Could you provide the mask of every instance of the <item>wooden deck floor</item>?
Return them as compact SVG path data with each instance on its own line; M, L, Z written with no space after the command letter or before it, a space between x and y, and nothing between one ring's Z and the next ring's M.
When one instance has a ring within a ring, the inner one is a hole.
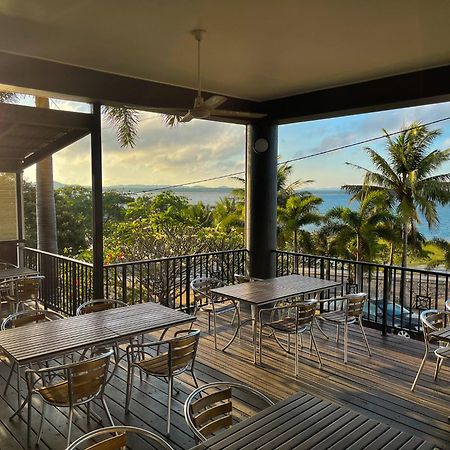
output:
M200 384L220 380L237 380L250 384L271 396L275 400L282 399L300 391L343 405L357 412L403 431L408 432L435 444L440 449L450 449L450 424L447 419L450 414L450 366L443 367L437 382L433 382L433 366L430 360L414 393L410 393L410 387L423 353L423 343L391 336L383 338L379 331L367 330L373 356L369 358L357 330L351 332L348 364L344 365L342 359L342 345L336 346L334 339L327 340L317 336L324 364L323 369L319 369L314 355L305 347L301 353L300 372L297 380L293 374L293 357L282 353L272 340L264 340L264 356L262 368L252 364L252 346L247 328L226 352L215 351L212 336L206 333L206 318L201 314L197 323L203 333L200 343L196 371ZM136 381L130 414L124 415L126 371L125 364L121 364L106 391L108 403L115 422L152 429L162 434L165 428L167 386L164 381L151 378L142 382ZM16 404L16 392L12 387L6 395L0 394L0 449L16 450L26 447L26 424L20 419L8 420ZM185 424L182 414L183 402L194 386L189 374L184 374L176 385L180 390L173 403L172 429L170 440L175 449L187 449L194 445L193 439ZM64 449L67 429L67 411L48 408L48 419L45 424L43 441L40 448L47 449ZM72 433L75 438L98 426L94 421L86 425L85 414L79 413ZM228 324L220 319L218 340L220 347L225 343L231 330ZM0 363L0 387L2 392L9 369ZM34 410L32 424L33 434L37 430L39 421L38 409ZM147 448L137 442L132 448ZM95 411L104 416L99 407ZM332 328L325 328L332 334Z

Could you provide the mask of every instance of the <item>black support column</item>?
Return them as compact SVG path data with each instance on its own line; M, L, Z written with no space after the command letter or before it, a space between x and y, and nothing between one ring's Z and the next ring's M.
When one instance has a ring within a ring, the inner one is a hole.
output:
M93 116L93 122L91 134L91 160L92 182L93 218L93 299L100 299L104 297L103 282L103 209L102 186L102 151L101 128L101 109L99 104L94 104L92 112Z
M249 252L249 275L258 278L270 278L275 276L276 262L276 257L275 253L277 240L277 165L278 127L273 122L266 120L261 120L247 126L246 175L246 216L245 233L246 247Z

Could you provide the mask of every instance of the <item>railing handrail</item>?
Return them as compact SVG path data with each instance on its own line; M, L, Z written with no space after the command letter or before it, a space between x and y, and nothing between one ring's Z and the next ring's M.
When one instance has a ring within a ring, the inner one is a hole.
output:
M160 262L178 260L181 258L192 258L196 257L199 258L209 256L215 256L223 254L229 254L234 252L238 252L247 251L246 249L240 248L241 249L226 250L211 252L182 255L167 257L160 258L156 259L150 259L134 261L126 261L118 263L106 264L105 263L104 268L122 267L128 265L133 265L151 263L156 263Z
M280 250L274 250L275 254L295 255L303 257L318 258L325 259L323 260L337 261L342 263L357 264L365 265L374 267L385 268L394 270L403 270L410 271L418 273L440 275L450 275L450 272L446 271L441 271L429 269L423 269L411 267L403 267L398 265L394 265L356 260L342 259L344 258L322 255L317 255L305 253L288 251Z
M36 249L31 247L24 247L24 250L26 250L40 254L43 254L51 257L60 259L65 261L74 263L86 266L92 268L93 268L93 264L88 262L72 258L57 254L41 250Z

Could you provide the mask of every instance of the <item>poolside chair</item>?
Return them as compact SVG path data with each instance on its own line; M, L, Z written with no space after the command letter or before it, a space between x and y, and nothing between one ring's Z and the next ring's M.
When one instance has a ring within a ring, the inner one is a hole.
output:
M152 444L150 448L155 448L163 450L175 450L168 443L156 434L150 431L140 428L129 426L112 426L92 431L79 438L67 447L66 450L75 450L79 449L94 450L121 450L126 447L129 435L135 434L142 437L148 444ZM95 440L97 443L96 443L86 449L85 444L90 440ZM110 435L112 436L102 441L98 442L97 441L97 437Z
M349 294L342 296L345 300L342 305L342 309L340 310L327 312L320 315L319 318L334 324L337 326L336 339L337 345L339 342L340 327L343 326L344 334L344 363L347 363L348 345L348 329L349 325L356 324L359 326L364 341L367 349L368 355L371 356L371 352L362 323L362 313L364 304L367 299L367 294L363 293L359 293L355 294Z
M290 353L290 339L292 334L294 336L295 350L294 356L295 358L295 376L298 377L298 351L299 345L298 340L299 334L301 339L301 346L303 346L301 335L305 332L310 333L311 344L314 348L319 362L319 369L323 365L314 335L312 327L316 309L317 301L304 301L306 302L296 303L290 305L278 307L261 309L259 313L259 322L260 326L259 337L259 361L262 365L262 357L263 349L262 344L263 330L267 327L270 331L269 337L273 337L277 343L285 352ZM287 348L282 344L277 336L277 333L287 334Z
M171 408L173 391L173 378L187 371L191 373L194 383L198 387L197 381L194 371L194 367L200 334L200 330L180 330L175 333L175 337L164 341L160 341L142 344L131 344L126 348L128 364L125 412L129 412L134 380L134 372L136 368L141 372L156 377L166 379L168 383L167 420L167 434L170 433ZM150 350L155 350L156 354L152 354Z
M434 376L434 380L437 380L438 373L444 360L450 357L450 346L446 343L441 343L431 335L432 332L444 328L450 324L450 311L445 311L433 309L429 309L422 312L420 316L423 331L425 347L425 353L414 380L411 387L411 391L414 391L426 361L430 353L434 353L436 357L436 364ZM431 348L433 341L439 346L435 349Z
M191 281L191 288L194 294L194 316L199 309L208 313L208 332L211 333L211 314L213 319L214 337L214 345L216 350L217 348L216 316L223 313L234 312L231 322L233 323L237 316L238 326L240 322L239 309L236 302L233 300L225 300L218 298L211 294L211 289L212 289L224 286L224 283L217 279L209 277L198 277Z
M188 397L184 405L184 414L186 422L198 441L204 441L211 436L219 433L225 429L265 408L274 404L269 398L257 390L247 385L233 382L216 382L201 386L192 392ZM256 404L250 413L248 404ZM244 409L241 406L245 403ZM245 402L241 399L245 398Z

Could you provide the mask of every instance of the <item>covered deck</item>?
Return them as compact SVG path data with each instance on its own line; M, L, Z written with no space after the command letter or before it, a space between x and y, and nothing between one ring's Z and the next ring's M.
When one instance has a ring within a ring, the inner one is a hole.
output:
M213 336L208 334L206 314L201 313L196 324L202 331L196 366L196 373L200 384L216 381L238 381L254 386L276 401L286 398L297 392L302 392L352 410L365 417L423 439L441 449L449 448L450 424L447 419L450 412L450 369L444 366L437 382L433 381L433 366L430 360L414 393L410 393L410 387L423 353L423 342L392 336L382 337L378 330L367 330L373 356L368 357L357 329L350 332L349 363L345 366L342 359L342 344L337 347L333 339L327 341L318 336L318 343L324 363L323 368L319 370L315 355L310 352L306 341L300 357L299 377L295 380L294 373L293 355L283 354L273 340L265 339L263 366L254 366L252 360L252 347L249 328L244 328L241 337L225 352L214 350ZM142 427L164 435L166 417L167 385L164 381L151 377L140 382L136 380L130 414L124 415L126 366L122 363L106 389L107 401L116 424L127 424ZM0 433L2 446L13 450L26 448L26 423L20 419L8 420L16 403L16 393L12 387L6 395L0 395ZM181 391L174 399L173 405L172 428L169 440L175 449L187 449L196 444L183 419L183 402L194 387L190 374L184 374L175 385ZM67 429L67 411L50 408L40 448L57 449L64 448ZM87 425L85 414L81 413L75 421L73 438L99 426L93 421ZM356 433L364 422L351 420L350 416L336 436L344 436L352 431ZM219 346L224 344L232 331L227 321L219 319ZM0 365L0 377L5 384L8 371L6 365ZM37 430L40 417L36 409L33 418L33 434ZM333 329L327 326L326 331L333 333ZM138 441L133 448L140 448Z

